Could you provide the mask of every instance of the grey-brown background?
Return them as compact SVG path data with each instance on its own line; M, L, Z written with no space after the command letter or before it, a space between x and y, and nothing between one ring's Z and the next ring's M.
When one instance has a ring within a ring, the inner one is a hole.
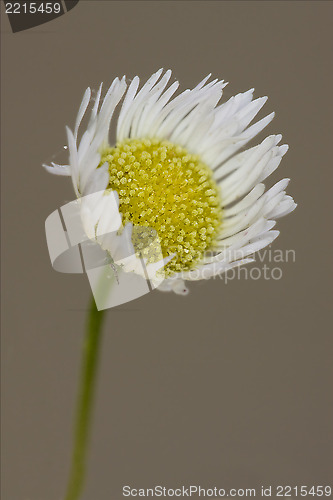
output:
M230 82L225 97L255 86L257 96L270 95L264 111L278 113L266 134L282 132L290 150L273 178L292 177L289 190L299 204L295 213L278 223L281 234L273 248L296 250L296 262L283 264L282 280L235 280L226 285L220 279L194 284L187 298L156 292L108 312L102 354L85 500L121 500L121 486L146 487L161 484L173 487L183 484L242 488L264 485L325 485L332 479L332 340L330 328L331 264L332 110L331 24L333 5L329 2L152 2L81 1L71 12L54 21L29 31L12 34L6 16L2 20L2 171L3 235L2 434L4 500L61 500L69 466L72 423L85 314L90 292L85 276L59 274L51 269L44 234L44 220L53 210L74 198L70 180L47 175L40 165L65 143L64 124L73 125L82 95L88 84L96 90L101 80L108 84L117 74L146 78L159 67L172 68L183 89L196 84L207 72Z

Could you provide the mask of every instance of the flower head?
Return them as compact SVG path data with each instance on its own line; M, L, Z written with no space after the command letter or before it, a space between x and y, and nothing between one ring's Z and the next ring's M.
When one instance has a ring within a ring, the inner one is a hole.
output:
M252 262L251 255L269 244L280 234L273 229L276 219L291 212L296 206L292 198L284 193L289 179L282 180L266 191L263 182L278 166L289 146L280 145L281 135L269 136L260 144L244 151L245 145L268 125L274 116L274 112L252 125L251 123L266 101L266 97L253 100L253 89L235 96L219 105L226 82L216 80L209 82L210 74L192 90L188 89L174 97L179 85L177 81L167 87L172 73L161 69L150 77L139 91L139 78L135 77L127 87L125 78L114 80L101 103L102 84L97 94L86 129L78 141L78 131L91 99L91 88L86 89L77 117L74 132L67 128L69 164L44 166L52 173L71 176L76 196L83 199L92 193L101 192L93 207L85 202L84 223L88 233L113 257L128 240L134 257L126 262L127 270L137 272L136 255L141 250L148 267L156 273L163 266L167 277L158 288L179 293L188 292L183 280L196 280L210 277L236 266ZM124 97L118 118L116 144L112 147L109 143L110 123L115 110ZM160 251L154 254L152 244L147 251L147 240L152 233L159 235ZM107 231L118 231L117 236L108 237Z

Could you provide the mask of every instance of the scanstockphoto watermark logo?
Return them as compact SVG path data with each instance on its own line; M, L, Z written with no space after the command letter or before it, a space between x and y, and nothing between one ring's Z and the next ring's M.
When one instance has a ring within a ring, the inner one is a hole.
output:
M63 206L49 215L45 222L46 237L51 263L55 270L65 273L86 273L98 310L106 309L129 302L148 293L161 285L166 278L164 267L175 255L164 258L158 234L153 228L134 226L128 224L123 227L118 208L119 202L117 193L111 190L105 190L81 197ZM235 279L244 280L280 280L283 275L283 266L287 263L295 262L296 255L294 250L283 250L268 248L250 256L252 260L248 267L239 265L249 260L249 248L245 251L241 249L227 249L219 255L211 255L212 263L191 271L191 279L222 279L226 284Z
M230 488L230 489L214 486L206 488L198 485L180 486L171 488L166 486L158 485L151 488L140 488L127 485L122 487L122 493L123 497L161 497L168 498L177 497L186 498L191 497L210 498L214 499L221 498L228 499L232 498L255 497L259 497L263 498L268 497L288 497L291 499L299 497L305 497L309 496L316 497L330 497L332 493L332 487L329 485L314 485L310 483L310 485L282 485L274 486L265 484L254 488Z
M42 0L34 1L29 0L9 1L3 0L5 7L5 13L7 14L12 31L14 33L29 29L51 21L69 12L78 4L79 0L40 1Z
M232 488L228 490L214 486L210 488L206 488L197 485L183 486L172 488L160 485L157 485L152 488L133 488L127 485L123 486L122 493L123 497L168 497L166 498L177 497L185 498L194 496L197 497L222 498L248 497L256 497L256 489L250 488Z
M98 310L110 308L133 300L148 293L159 286L165 280L164 267L166 263L163 255L158 235L154 229L145 227L132 227L129 223L119 232L121 225L121 217L118 210L118 194L110 190L106 190L87 195L69 203L56 210L48 216L45 222L46 237L51 263L55 270L65 273L83 273L87 275ZM106 214L104 220L101 214ZM132 241L135 240L135 249Z
M193 280L206 279L220 279L226 284L235 280L251 280L255 281L260 280L270 280L277 281L283 279L283 272L286 264L291 263L295 263L296 259L296 251L293 249L280 250L282 249L275 249L270 246L256 253L251 255L252 262L241 265L235 264L233 268L234 252L226 250L224 253L224 261L232 264L222 267L220 262L213 262L207 271L204 267L200 271L195 269L191 271L191 277ZM247 258L247 255L241 255L239 251L240 259L236 259L238 263L243 258Z

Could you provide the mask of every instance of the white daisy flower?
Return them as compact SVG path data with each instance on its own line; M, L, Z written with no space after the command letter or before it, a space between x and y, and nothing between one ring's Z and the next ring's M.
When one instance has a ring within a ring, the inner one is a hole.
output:
M219 104L226 82L215 80L209 82L210 74L192 90L188 89L174 97L179 85L178 80L168 86L172 72L160 69L139 89L140 79L136 76L127 87L125 78L114 80L101 103L102 84L99 89L92 108L87 128L78 140L78 132L82 120L92 99L90 87L86 90L77 116L74 133L67 127L69 165L52 164L44 167L51 173L71 176L76 196L83 200L93 193L101 192L97 204L84 203L84 224L89 237L96 240L114 259L121 246L131 246L127 250L137 255L136 229L149 228L157 232L162 252L157 259L146 258L146 264L154 273L163 266L167 277L158 288L182 294L187 293L185 281L206 279L234 267L254 261L251 255L268 245L278 236L279 232L273 229L276 219L291 212L296 206L292 198L284 192L290 179L283 179L266 192L263 182L278 166L289 146L280 144L281 135L269 136L258 145L246 150L244 146L268 125L274 117L274 112L250 125L266 101L266 96L253 100L253 89L235 96ZM109 132L112 116L123 97L117 124L116 146L109 145ZM122 264L126 272L139 272L135 256Z

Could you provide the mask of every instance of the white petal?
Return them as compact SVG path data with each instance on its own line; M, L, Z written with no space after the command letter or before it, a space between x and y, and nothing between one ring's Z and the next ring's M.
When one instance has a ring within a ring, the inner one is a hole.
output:
M74 135L75 141L77 140L77 136L79 127L87 108L91 97L91 89L88 87L85 92L79 110L77 117L74 131Z
M139 80L137 79L131 90L131 94L129 100L125 100L121 111L118 120L117 139L121 141L129 137L136 137L132 134L131 130L135 116L142 111L142 107L145 103L145 99L149 96L149 92L161 76L163 69L161 69L153 74L144 85L135 97L132 90L137 89L137 84Z
M109 168L108 163L103 163L105 164L98 168L92 173L87 188L83 193L83 195L87 195L95 192L104 190L108 187L110 177L109 172Z
M260 183L255 186L250 192L249 194L239 201L230 207L224 209L223 213L225 218L238 214L249 207L263 194L265 189L265 185Z
M49 172L55 175L66 176L70 176L71 174L71 169L70 165L59 165L53 162L51 162L51 165L42 164L43 167Z

